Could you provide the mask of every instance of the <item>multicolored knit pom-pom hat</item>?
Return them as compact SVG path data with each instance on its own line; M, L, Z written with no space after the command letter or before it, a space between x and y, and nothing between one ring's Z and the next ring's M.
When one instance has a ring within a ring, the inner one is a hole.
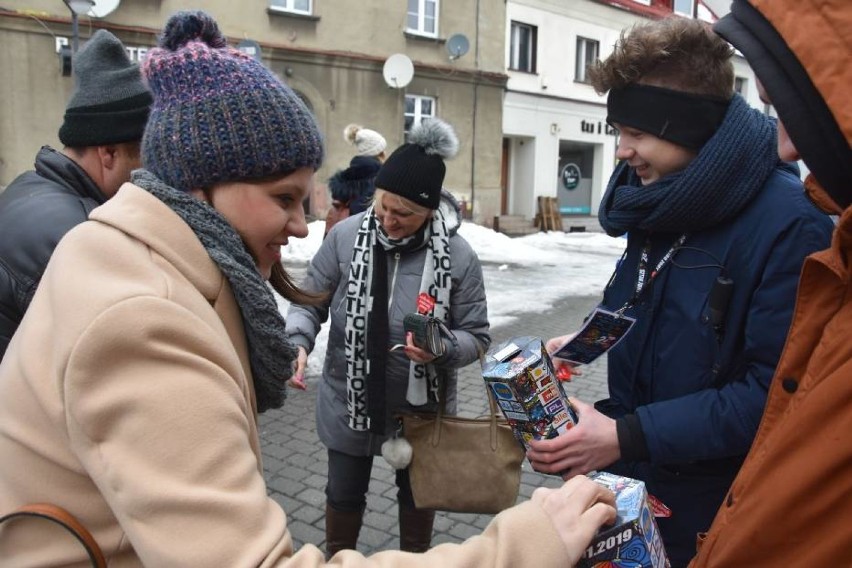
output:
M214 19L203 11L177 12L167 22L158 47L149 51L141 68L154 97L142 145L143 166L169 185L183 191L207 188L219 182L256 179L287 173L303 167L318 168L324 159L322 139L314 115L294 92L258 61L234 48L228 46Z

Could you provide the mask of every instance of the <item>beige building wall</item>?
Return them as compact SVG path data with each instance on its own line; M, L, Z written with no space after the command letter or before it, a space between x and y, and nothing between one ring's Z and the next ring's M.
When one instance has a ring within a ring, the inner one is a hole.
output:
M462 145L458 156L448 164L447 187L462 200L475 203L474 216L477 221L490 220L499 204L502 98L507 77L504 73L505 1L499 0L440 0L437 38L419 37L405 31L407 1L365 0L356 5L346 0L313 0L313 16L282 14L269 9L268 0L207 0L199 3L182 0L137 1L123 0L115 11L103 18L79 18L80 44L100 27L114 32L137 57L153 45L168 16L178 10L202 7L213 15L233 45L246 38L260 43L263 62L307 99L326 137L327 161L317 174L317 191L311 202L311 212L322 217L327 206L325 180L338 168L346 166L354 149L343 140L343 128L352 121L384 133L391 151L403 141L405 94L436 97L436 114L456 127ZM0 139L0 186L5 186L19 173L31 167L35 153L42 144L59 145L57 135L65 105L73 89L73 78L61 77L55 37L71 38L70 12L60 0L18 0L12 12L0 11L0 77ZM393 53L404 53L414 62L414 78L405 89L389 88L381 75L384 61ZM445 39L459 32L469 39L470 52L451 62Z

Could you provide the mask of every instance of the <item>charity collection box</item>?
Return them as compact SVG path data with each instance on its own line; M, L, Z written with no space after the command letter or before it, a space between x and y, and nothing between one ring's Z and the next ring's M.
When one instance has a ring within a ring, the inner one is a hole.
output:
M617 518L614 525L602 527L592 541L577 565L578 568L668 568L669 564L649 500L645 485L642 481L605 472L595 472L588 475L592 480L610 489L616 497Z
M561 383L555 376L552 363L541 338L529 336L521 336L509 339L491 348L485 356L482 373L489 393L505 416L516 438L525 449L529 449L529 441L533 439L551 439L573 427L579 421L576 412L568 400Z

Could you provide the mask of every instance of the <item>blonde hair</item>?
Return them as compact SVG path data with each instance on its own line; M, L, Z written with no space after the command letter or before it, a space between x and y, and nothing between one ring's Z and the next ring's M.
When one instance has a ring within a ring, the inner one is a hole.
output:
M588 73L593 87L600 94L635 83L641 83L701 95L715 96L728 99L733 95L734 73L732 60L733 50L727 42L713 32L709 25L700 21L678 17L671 17L662 20L633 26L629 31L624 31L609 57L590 66Z
M426 207L420 205L408 199L383 189L376 188L373 197L374 205L377 211L384 212L383 201L383 197L386 195L395 197L399 206L414 214L418 215L427 216L432 213L432 210Z

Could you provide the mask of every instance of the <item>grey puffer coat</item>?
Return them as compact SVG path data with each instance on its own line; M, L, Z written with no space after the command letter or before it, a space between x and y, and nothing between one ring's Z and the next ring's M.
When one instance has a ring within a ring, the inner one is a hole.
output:
M354 430L348 427L345 333L346 314L345 299L349 270L355 238L365 213L361 213L336 224L309 265L303 287L308 290L330 292L328 301L317 307L291 305L287 315L287 330L291 340L311 353L321 324L331 317L327 351L316 406L317 427L320 439L328 448L355 456L377 455L381 445L395 429L395 413L411 411L435 411L433 404L413 408L406 400L410 361L401 350L389 352L387 363L386 397L388 422L385 436ZM480 262L470 245L456 232L462 220L457 203L447 192L443 192L441 204L450 232L450 247L452 284L449 327L455 337L446 342L447 353L435 362L436 368L447 378L447 409L454 414L456 405L457 369L478 360L478 349L487 350L490 344L486 299ZM426 252L425 247L416 251L388 256L389 332L389 348L395 343L405 343L402 321L405 315L416 311L416 298L419 292Z

